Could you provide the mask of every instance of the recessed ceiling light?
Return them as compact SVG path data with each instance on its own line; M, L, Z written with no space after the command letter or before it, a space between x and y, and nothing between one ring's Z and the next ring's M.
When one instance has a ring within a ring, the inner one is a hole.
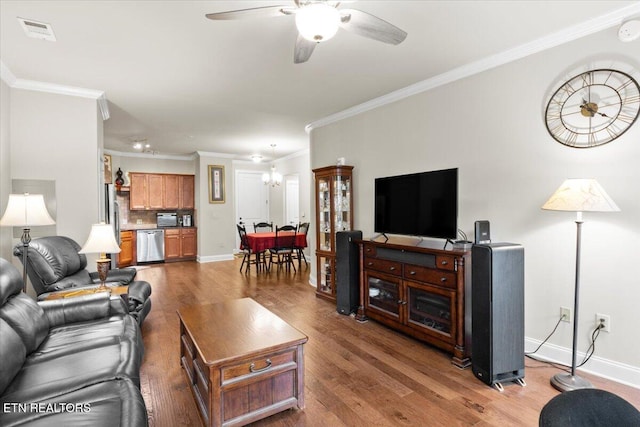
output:
M636 40L640 37L640 20L631 20L622 24L618 32L618 36L620 40L624 42L628 42Z
M260 155L255 154L250 156L251 160L255 163L260 163L262 159L262 156Z
M46 23L39 22L34 20L26 19L18 17L20 23L27 36L34 38L46 40L51 41L56 41L56 38L53 32L53 30L50 24Z

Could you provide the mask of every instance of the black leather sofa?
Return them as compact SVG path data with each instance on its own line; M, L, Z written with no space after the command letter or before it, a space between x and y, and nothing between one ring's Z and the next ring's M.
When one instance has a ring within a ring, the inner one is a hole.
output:
M139 375L143 354L143 346L139 327L120 297L110 297L108 293L99 293L66 299L36 302L22 291L22 274L5 259L0 258L0 426L67 426L71 425L102 426L148 426L145 403L139 389L140 379Z
M63 236L49 236L33 239L28 245L27 274L40 300L44 299L49 293L74 288L97 286L100 282L97 271L90 273L87 269L87 260L85 255L77 253L82 247L71 238ZM151 287L147 281L135 281L136 270L132 268L110 270L107 277L107 282L117 282L128 285L128 304L130 314L135 317L140 325L151 309ZM22 263L24 246L19 244L14 247L14 254Z

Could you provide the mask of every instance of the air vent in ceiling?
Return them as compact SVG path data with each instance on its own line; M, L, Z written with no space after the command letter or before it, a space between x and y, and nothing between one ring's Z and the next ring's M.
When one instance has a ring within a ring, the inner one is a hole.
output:
M56 41L55 34L54 36L53 30L50 24L40 22L28 19L18 17L18 19L27 36L35 38L47 40L52 41Z

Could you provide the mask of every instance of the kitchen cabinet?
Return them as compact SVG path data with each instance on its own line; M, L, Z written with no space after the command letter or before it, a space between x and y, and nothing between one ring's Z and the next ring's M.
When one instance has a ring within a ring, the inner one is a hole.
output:
M130 210L194 209L195 205L195 199L194 195L195 189L195 175L164 174L152 174L146 173L132 172L129 174L131 183L130 188Z
M179 175L180 194L180 209L195 209L195 175Z
M164 208L169 209L178 209L180 206L180 176L176 175L163 175L164 185Z
M165 262L195 259L197 252L197 229L194 227L190 227L186 228L169 228L165 229Z
M117 256L117 267L121 268L130 266L134 264L135 256L135 233L132 231L126 230L120 232L120 238L121 242L120 245L121 252Z
M163 176L160 174L149 174L132 172L130 175L131 186L130 184L130 200L129 205L131 210L139 210L164 209L164 193Z

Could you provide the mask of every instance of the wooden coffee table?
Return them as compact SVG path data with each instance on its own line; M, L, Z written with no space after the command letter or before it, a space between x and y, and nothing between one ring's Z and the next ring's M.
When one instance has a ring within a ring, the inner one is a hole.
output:
M181 343L180 356L182 365L204 424L208 426L238 426L247 424L293 407L304 408L304 362L303 345L307 342L308 337L250 298L242 298L215 304L189 306L179 310Z

